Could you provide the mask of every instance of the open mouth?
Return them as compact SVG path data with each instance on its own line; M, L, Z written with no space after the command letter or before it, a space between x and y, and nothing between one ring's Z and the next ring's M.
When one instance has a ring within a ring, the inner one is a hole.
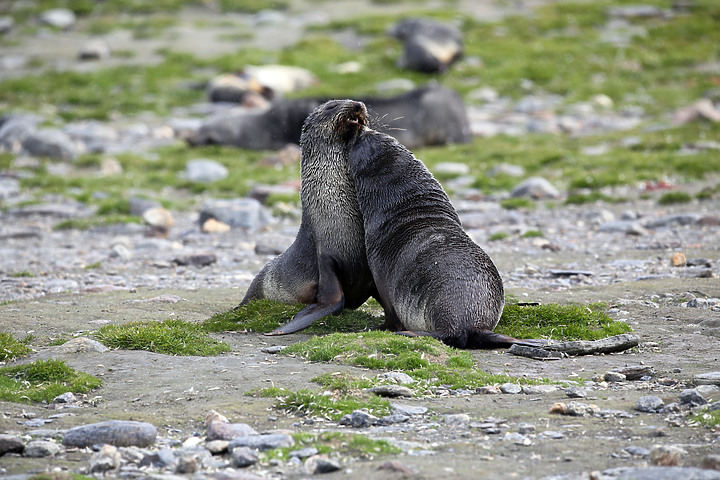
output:
M365 116L359 113L357 113L349 116L346 121L349 124L362 126L366 126L366 121Z

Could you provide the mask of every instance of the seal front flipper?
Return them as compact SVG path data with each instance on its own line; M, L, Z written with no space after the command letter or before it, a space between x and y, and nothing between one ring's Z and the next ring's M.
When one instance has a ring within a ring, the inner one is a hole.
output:
M319 280L317 290L317 302L306 307L297 314L291 321L266 335L282 335L296 332L309 326L316 321L326 316L339 313L344 309L345 300L340 280L337 274L338 268L337 262L329 255L322 254L319 259Z

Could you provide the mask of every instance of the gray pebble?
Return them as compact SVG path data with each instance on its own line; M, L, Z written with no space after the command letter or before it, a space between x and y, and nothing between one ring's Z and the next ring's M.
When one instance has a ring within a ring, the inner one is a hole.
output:
M222 200L212 200L205 203L200 210L199 219L200 225L204 224L209 218L213 218L222 222L234 228L242 228L252 232L256 231L265 225L270 221L270 217L257 200L249 198L238 198L240 199Z
M415 383L415 381L412 377L405 373L401 372L388 372L382 373L377 375L377 378L386 379L390 379L393 383L397 383L403 385L407 385Z
M144 447L154 444L157 434L157 428L151 424L145 422L112 420L104 422L71 428L65 434L62 441L63 445L83 448L98 444L108 444L118 446L133 446Z
M313 475L333 472L340 469L340 465L336 460L330 459L325 456L320 455L316 455L307 459L305 463L305 468L306 472Z
M254 435L241 437L237 437L231 440L227 450L231 451L238 446L245 446L261 450L267 450L277 448L293 447L295 444L293 437L286 434L264 434L260 435Z
M663 408L664 404L663 400L659 397L650 395L651 396L643 396L638 399L635 406L635 409L642 412L654 413Z
M525 435L535 433L536 429L535 425L534 425L527 423L521 423L519 424L518 425L518 433Z
M25 447L24 441L20 438L14 435L6 434L0 434L0 457L8 453L18 453L22 452Z
M357 410L349 414L344 415L339 422L340 425L346 425L351 426L354 428L364 428L372 426L378 424L379 420L378 417L368 413L361 410Z
M186 165L185 175L189 181L203 183L212 183L227 178L228 174L228 171L226 167L218 162L213 160L203 159L197 159L193 160L190 160Z
M469 415L460 413L462 414L448 414L443 417L443 421L445 425L459 426L463 426L468 424L471 420Z
M280 353L285 349L288 347L279 345L277 346L265 347L261 349L262 352L270 354L276 354Z
M547 430L540 433L541 438L546 438L556 440L563 439L565 436L562 432L556 431Z
M609 371L604 374L604 380L609 383L616 383L625 381L627 377L623 374L618 372Z
M502 393L507 394L520 394L522 391L522 387L516 384L512 383L507 383L500 385L500 389Z
M69 136L65 133L57 129L51 129L47 128L36 131L27 136L22 143L22 147L29 155L39 157L46 157L54 159L69 161L74 160L78 153L76 146Z
M206 442L205 447L210 453L215 454L220 454L226 452L228 449L229 444L229 440L213 440Z
M393 398L400 397L413 397L413 391L409 388L405 386L399 385L381 385L375 387L369 388L368 391L380 396L385 397L389 397Z
M557 391L558 387L554 385L525 385L521 388L523 393L529 395L539 395L552 393Z
M59 403L66 404L75 403L77 400L75 396L72 392L67 392L58 396L53 399L53 403Z
M574 387L569 387L565 389L565 393L567 397L574 398L586 398L587 396L587 392L584 388L576 386L572 386Z
M111 56L111 50L109 45L104 40L98 39L91 39L84 44L80 49L78 53L78 58L82 60L100 60L108 58Z
M140 465L142 467L154 467L165 468L173 466L177 461L175 453L172 449L165 447L155 452L148 454L141 460Z
M650 451L648 449L640 447L634 446L628 446L623 449L623 451L624 451L631 455L635 456L646 457L650 455Z
M395 404L391 404L391 410L393 414L400 415L410 416L417 415L421 415L425 414L428 410L426 407L420 406L415 406Z
M39 19L44 23L50 26L63 30L67 30L74 26L76 21L76 17L73 11L65 8L55 8L42 12Z
M233 448L231 454L233 461L233 466L240 468L244 468L255 464L258 460L258 454L256 450L252 448L245 446L242 446Z
M550 182L543 178L539 177L530 177L512 189L510 193L511 197L526 197L539 200L548 199L555 199L560 197L560 193Z
M686 389L681 392L680 397L680 403L684 405L698 406L707 404L707 400L695 389Z
M396 414L392 414L380 418L379 423L383 425L388 425L407 422L410 418L409 416Z
M41 458L53 456L60 452L61 446L52 441L42 440L32 440L26 444L24 451L24 456L34 458Z
M289 457L295 457L303 459L306 458L311 457L318 454L318 450L313 447L309 447L289 452Z
M706 373L699 374L694 376L694 380L695 384L700 385L720 385L720 372L710 372Z
M122 464L122 456L116 447L108 444L102 446L100 450L91 457L88 464L88 469L90 473L103 473L111 470L120 468Z
M250 425L243 423L226 423L222 421L211 421L207 427L206 434L207 441L220 440L225 440L229 441L237 437L244 437L257 435L257 432Z

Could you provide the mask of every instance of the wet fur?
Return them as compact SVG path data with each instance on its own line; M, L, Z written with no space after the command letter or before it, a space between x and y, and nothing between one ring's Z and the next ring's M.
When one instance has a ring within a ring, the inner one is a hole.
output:
M492 332L499 320L504 306L504 295L501 277L489 256L467 236L447 195L425 166L391 136L365 128L357 134L349 153L350 174L354 181L359 203L364 219L367 257L379 294L378 298L385 311L388 327L398 330L409 330L408 335L431 335L450 345L462 348L479 348L509 346L515 339Z
M296 239L288 249L264 267L254 279L241 304L257 299L270 299L288 303L303 303L323 306L330 303L336 306L329 313L336 313L344 307L357 308L373 294L374 286L365 253L363 221L357 202L354 185L349 177L347 160L349 141L362 125L348 121L361 106L365 122L367 115L364 105L348 100L337 100L328 102L313 110L304 123L301 139L301 190L302 220ZM342 303L338 305L337 288L339 284ZM291 333L289 330L275 333ZM320 317L329 312L322 311Z

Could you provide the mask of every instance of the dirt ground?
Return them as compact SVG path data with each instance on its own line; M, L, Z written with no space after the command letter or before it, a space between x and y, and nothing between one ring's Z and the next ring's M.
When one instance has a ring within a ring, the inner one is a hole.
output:
M714 279L627 282L599 288L578 288L563 292L530 292L531 298L546 302L585 302L604 301L629 313L624 316L640 336L641 346L628 353L573 358L544 362L513 356L501 350L473 352L480 369L520 376L540 376L558 380L581 378L587 380L614 368L642 364L654 367L658 378L673 378L679 383L666 387L650 382L629 382L589 392L588 398L579 401L636 414L631 418L569 417L548 413L553 403L569 401L562 390L544 395L483 395L438 397L404 400L397 403L427 406L431 411L426 424L437 415L438 428L412 428L391 434L394 438L417 443L412 451L396 456L400 461L421 473L422 478L536 478L566 472L585 472L645 463L649 460L622 454L622 448L633 446L650 449L655 445L680 445L689 452L684 464L698 466L703 456L720 451L718 433L699 426L671 426L665 415L633 412L637 397L654 393L669 403L678 401L680 393L698 373L720 370L719 329L699 327L698 322L719 317L719 313L677 306L687 291L700 291L711 297L720 297L720 282ZM28 359L61 358L72 367L103 378L104 386L87 396L91 404L61 411L70 414L45 425L55 430L110 419L142 420L158 426L161 437L180 439L204 431L203 420L207 411L215 408L234 422L245 422L260 431L283 429L308 432L339 428L332 422L290 426L300 420L272 410L272 400L244 396L247 391L273 385L290 389L313 388L310 379L322 373L349 370L355 375L373 376L376 372L324 363L308 363L296 358L262 353L263 346L290 344L308 338L301 334L270 338L255 334L227 333L218 336L232 347L232 352L214 357L175 357L138 351L111 351L103 353L59 353L59 347L43 347ZM89 332L105 323L176 318L198 322L237 304L241 291L220 289L191 291L148 290L47 296L36 301L11 303L0 307L0 322L19 337L31 332L41 339L74 332ZM58 413L47 407L0 403L2 432L28 432L22 412L33 412L42 419ZM508 420L500 435L487 435L475 427L443 427L441 416L448 413L466 413L477 423L491 416ZM344 469L325 478L365 478L369 473L379 478L396 478L398 474L375 470L388 456L360 461L347 459ZM516 432L518 423L535 424L538 433L548 430L563 432L563 439L531 438L532 445L518 445L502 438L505 432ZM9 474L28 473L30 459L5 457L0 462ZM74 453L49 461L51 465L76 469L85 465L87 456ZM136 303L131 300L156 298L169 293L184 299L174 304L154 302ZM673 300L664 305L649 300L657 294ZM370 436L382 438L389 436L378 430ZM508 292L519 296L527 292Z

